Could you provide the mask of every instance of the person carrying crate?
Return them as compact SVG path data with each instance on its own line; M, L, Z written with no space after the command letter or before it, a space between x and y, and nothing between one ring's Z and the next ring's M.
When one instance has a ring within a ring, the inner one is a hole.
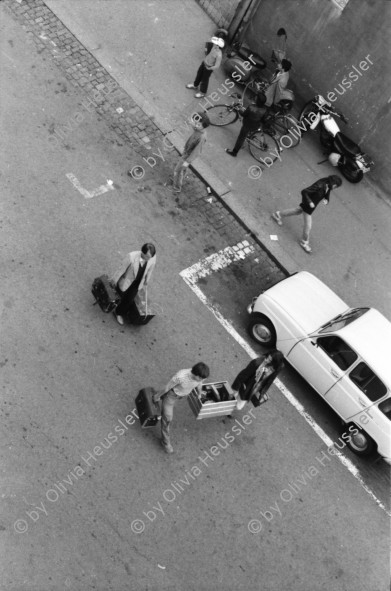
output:
M200 396L203 380L209 377L210 371L208 366L204 362L199 362L190 369L183 369L179 371L173 376L164 389L154 395L152 401L156 403L161 399L161 432L162 436L161 441L162 446L165 451L170 454L174 451L170 441L170 425L172 421L174 405L178 399L182 399L188 396L194 388Z

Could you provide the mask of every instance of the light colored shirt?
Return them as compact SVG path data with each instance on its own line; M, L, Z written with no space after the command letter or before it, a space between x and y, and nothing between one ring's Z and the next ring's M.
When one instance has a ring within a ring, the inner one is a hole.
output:
M215 70L219 68L222 60L222 53L220 49L217 45L213 45L213 47L209 54L205 57L204 62L205 66L210 70Z
M201 154L203 145L205 144L207 135L205 128L195 130L186 142L183 153L183 157L188 163L192 162Z
M176 395L180 397L187 396L194 388L198 388L202 383L202 382L194 377L191 371L191 368L185 369L179 371L173 376L164 389L164 393L168 392L169 390L173 390Z

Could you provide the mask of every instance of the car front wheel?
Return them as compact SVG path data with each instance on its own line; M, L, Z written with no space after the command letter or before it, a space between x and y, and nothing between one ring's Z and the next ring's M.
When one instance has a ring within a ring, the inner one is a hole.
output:
M343 426L343 432L342 432L345 436L344 440L351 451L360 456L365 457L372 455L375 451L377 446L373 439L363 430L357 427L351 423L351 424ZM349 426L351 428L349 431Z
M255 313L250 317L249 328L249 333L252 338L259 343L265 347L274 347L276 343L276 332L274 327L271 321L267 317L262 314Z

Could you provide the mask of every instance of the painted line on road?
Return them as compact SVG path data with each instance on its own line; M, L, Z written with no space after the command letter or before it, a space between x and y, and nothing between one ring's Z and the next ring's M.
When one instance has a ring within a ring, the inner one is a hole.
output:
M111 190L114 190L113 181L107 180L106 184L102 185L91 191L89 191L82 186L80 182L77 178L73 173L67 173L66 176L70 181L74 187L79 191L84 198L89 199L105 193Z
M183 277L186 277L186 280L193 285L200 279L212 273L212 272L220 270L235 262L242 260L255 252L254 247L246 240L243 241L232 247L228 247L201 260L179 274Z
M221 260L221 265L218 264L218 257L219 253L203 259L194 265L180 272L180 276L200 300L215 317L230 335L246 352L252 360L260 356L235 329L231 324L208 299L196 284L197 278L212 273L213 270L221 269L227 266L226 261L228 260L225 256L226 249L219 252L223 254ZM333 441L317 423L285 385L277 378L274 382L275 385L296 410L304 419L327 447L333 446ZM362 477L356 465L348 458L337 449L333 447L333 453L347 470L351 473L365 491L386 514L391 517L391 513L365 482Z

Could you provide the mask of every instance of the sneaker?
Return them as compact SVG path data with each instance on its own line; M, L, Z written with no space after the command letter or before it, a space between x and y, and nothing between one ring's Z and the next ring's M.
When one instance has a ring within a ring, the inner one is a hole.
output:
M282 226L282 219L279 211L275 211L277 212L273 213L271 217L274 219L279 226Z
M117 321L120 325L124 325L124 320L122 316L121 315L117 315L114 311L114 315Z
M224 150L226 151L226 153L234 157L238 156L237 155L233 150L228 149Z
M197 87L193 84L187 84L186 87L188 89L196 89Z
M160 440L163 448L166 453L171 454L174 452L173 448L170 444L166 445L162 440Z
M197 98L202 98L206 95L203 93L197 92L199 93L197 93L194 95L196 99Z
M243 409L246 404L247 401L239 398L237 402L236 409L239 410Z
M310 253L312 249L311 248L308 242L309 241L300 240L299 245L308 253Z

